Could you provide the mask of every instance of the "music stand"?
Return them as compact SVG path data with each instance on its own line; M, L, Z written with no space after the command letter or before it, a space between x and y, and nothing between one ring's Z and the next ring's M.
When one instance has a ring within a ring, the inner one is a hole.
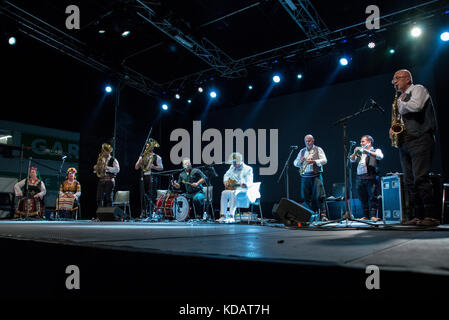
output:
M353 118L358 116L363 113L374 108L374 105L370 105L372 106L368 108L363 107L362 109L351 115L349 115L338 120L333 124L336 125L341 124L343 128L343 145L344 153L343 151L344 159L344 172L345 194L345 211L344 216L340 218L335 220L330 220L323 223L316 224L317 227L321 227L333 223L339 223L345 220L346 224L345 227L349 227L349 221L360 222L375 227L379 227L379 225L371 223L370 222L358 219L354 219L349 209L349 200L348 177L348 163L347 159L348 155L347 142L347 121Z

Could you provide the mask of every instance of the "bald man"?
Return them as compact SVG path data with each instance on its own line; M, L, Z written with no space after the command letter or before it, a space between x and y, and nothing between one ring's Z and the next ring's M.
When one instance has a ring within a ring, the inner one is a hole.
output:
M320 213L321 219L323 221L327 221L325 194L322 175L323 171L323 167L327 162L326 156L322 148L314 145L314 137L310 134L305 136L304 140L306 147L300 150L297 157L294 161L294 166L300 168L301 182L301 197L305 204L312 210Z
M398 101L398 109L400 116L405 128L404 132L399 136L399 149L401 165L404 175L404 180L405 188L409 196L411 208L410 220L404 224L410 225L433 226L438 225L439 221L435 219L436 215L434 202L433 189L429 176L431 168L435 142L434 135L436 127L435 111L428 91L424 86L417 84L413 84L412 74L407 70L403 69L398 71L394 74L392 82L396 89L400 94ZM390 128L390 139L392 135L392 131Z

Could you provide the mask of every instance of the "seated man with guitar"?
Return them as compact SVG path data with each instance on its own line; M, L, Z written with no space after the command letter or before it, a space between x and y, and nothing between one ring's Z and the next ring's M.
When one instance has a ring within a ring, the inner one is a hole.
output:
M252 168L244 163L242 155L239 153L232 153L230 157L231 166L225 174L223 180L226 189L222 193L221 197L220 216L219 222L231 223L235 222L234 216L237 207L249 207L249 200L247 196L247 189L253 182L253 172ZM241 203L237 203L238 200Z
M185 158L182 162L184 170L180 173L178 181L173 181L173 186L178 189L180 189L182 184L185 190L185 197L193 202L193 205L195 218L199 219L203 217L203 207L205 196L202 185L206 182L206 177L201 170L196 168L192 168L191 162L189 158Z

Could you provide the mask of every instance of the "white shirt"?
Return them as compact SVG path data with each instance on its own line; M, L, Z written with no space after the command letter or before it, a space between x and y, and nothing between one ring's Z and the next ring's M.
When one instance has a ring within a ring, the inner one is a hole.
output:
M249 187L253 182L253 171L252 167L249 166L244 163L243 162L239 168L234 167L234 165L231 165L227 172L225 174L223 178L223 183L225 183L228 179L232 179L236 181L237 183L241 184L245 184Z
M119 164L116 158L114 158L113 165L112 167L106 166L106 167L105 171L116 175L117 174L119 173L120 169ZM106 163L110 162L111 156L109 156Z
M163 171L163 169L162 159L159 155L155 154L153 155L156 155L156 165L162 168ZM145 169L149 170L145 172L144 175L150 175L151 173L151 169L149 168L150 164L150 162L149 161L146 169L145 167ZM141 161L142 157L139 157L138 162Z
M417 112L421 111L430 96L427 90L424 86L420 85L412 85L405 91L406 97L404 98L405 102L398 98L398 110L401 115L411 112Z
M23 196L22 188L25 186L26 179L24 179L19 182L17 182L14 186L15 195L18 196ZM41 192L37 193L41 200L46 194L46 189L45 185L43 181L41 181Z
M312 146L311 150L309 151L307 147L305 148L300 150L297 157L294 161L294 166L299 167L301 167L302 162L301 159L301 155L303 150L305 149L304 156L307 159L311 159L314 155L314 147L318 150L318 159L316 159L316 164L318 167L322 167L323 165L327 164L327 159L325 154L322 148L318 147L318 146ZM306 166L304 173L305 173L313 172L313 164L310 164Z
M366 159L369 155L365 153L363 153L360 158L357 168L357 175L362 175L368 173L368 171L366 163ZM384 156L381 150L382 149L375 149L372 147L367 151L375 152L376 154L376 159L378 160L382 160ZM350 160L352 163L357 161L357 157L354 161L350 157Z

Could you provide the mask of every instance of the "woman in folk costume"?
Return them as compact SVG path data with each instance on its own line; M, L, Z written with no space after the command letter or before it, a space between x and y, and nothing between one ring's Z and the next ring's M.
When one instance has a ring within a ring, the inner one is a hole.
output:
M39 179L37 167L33 166L29 169L29 174L28 178L22 180L15 184L14 189L15 195L20 198L17 205L15 217L28 217L43 218L45 209L43 199L46 193L45 183Z
M59 192L59 196L57 200L56 206L56 210L63 216L71 215L72 211L77 209L79 204L78 201L81 194L81 186L76 177L77 170L74 168L69 168L67 171L67 176L65 181L60 185Z

